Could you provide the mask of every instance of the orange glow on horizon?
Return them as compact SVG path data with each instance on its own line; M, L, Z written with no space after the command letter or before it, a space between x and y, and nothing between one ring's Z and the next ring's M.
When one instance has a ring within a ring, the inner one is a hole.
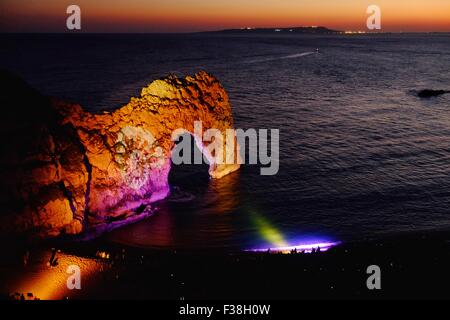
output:
M342 0L333 2L322 0L216 0L212 1L202 0L157 0L99 1L78 0L77 4L81 7L83 32L184 32L246 27L288 27L310 25L318 25L341 30L366 30L366 8L371 4L378 4L382 11L382 31L450 31L450 0L379 0L375 1L363 0ZM71 1L45 0L36 1L24 0L3 0L0 5L0 30L18 32L22 31L65 32L66 9Z

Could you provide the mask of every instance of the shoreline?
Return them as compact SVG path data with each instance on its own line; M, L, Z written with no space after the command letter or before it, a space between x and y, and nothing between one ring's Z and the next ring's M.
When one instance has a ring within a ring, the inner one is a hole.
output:
M328 299L439 298L450 298L447 288L450 283L450 278L442 278L450 266L450 233L443 231L427 234L416 233L380 240L342 243L326 252L295 254L240 252L168 250L145 249L104 242L100 239L86 242L50 242L34 247L29 266L21 266L17 248L9 247L10 256L1 263L2 275L10 281L1 281L0 294L5 300L24 279L43 279L51 284L59 283L60 288L42 298L57 299L167 299L171 300L188 299L303 299L324 298ZM64 288L64 270L59 269L74 261L82 264L86 276L82 290L72 292ZM377 264L381 268L382 290L367 290L366 285L366 267ZM57 255L61 261L54 271L44 264L53 246L61 251ZM3 250L3 254L9 255L7 250ZM11 279L18 279L14 285Z

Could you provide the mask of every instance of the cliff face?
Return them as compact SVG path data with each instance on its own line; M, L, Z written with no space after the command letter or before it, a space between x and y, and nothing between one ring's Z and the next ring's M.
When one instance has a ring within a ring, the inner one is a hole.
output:
M87 230L106 227L111 223L119 221L127 222L148 214L151 210L150 204L169 195L168 175L171 165L171 151L175 145L171 138L174 130L182 128L187 132L194 133L194 121L202 121L203 130L214 128L223 131L234 126L227 94L217 79L206 73L202 72L182 79L173 76L155 81L143 89L139 98L132 98L128 104L112 113L92 114L83 110L81 106L43 97L28 87L18 79L2 74L1 85L5 91L0 100L3 109L7 110L3 126L0 130L7 141L2 147L0 162L1 172L1 183L0 197L3 211L0 216L0 229L2 233L30 233L45 237L57 236L61 234L77 234ZM240 168L238 164L210 164L210 175L215 179Z

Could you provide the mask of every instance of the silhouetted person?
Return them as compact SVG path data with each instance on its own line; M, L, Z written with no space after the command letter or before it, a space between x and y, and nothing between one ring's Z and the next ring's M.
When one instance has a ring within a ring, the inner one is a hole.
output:
M29 260L30 254L29 250L27 250L24 255L23 258L23 262L24 266L27 266Z
M52 253L51 257L49 261L50 266L52 267L56 267L58 264L56 256L57 251L56 248L52 248Z

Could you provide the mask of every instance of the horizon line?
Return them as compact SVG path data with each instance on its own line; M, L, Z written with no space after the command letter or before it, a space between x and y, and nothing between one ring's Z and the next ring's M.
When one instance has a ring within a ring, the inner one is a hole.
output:
M200 31L176 31L178 32L170 31L159 31L155 32L149 31L86 31L79 30L55 31L0 31L0 34L80 34L138 34L179 35L183 34L183 35L207 33L218 33L228 31L234 31L238 32L241 30L246 32L246 28L231 28L229 29L208 30ZM446 31L367 31L359 29L360 30L339 30L329 29L331 33L300 33L303 35L345 35L369 35L392 34L434 34L438 33L442 34L446 34L450 33L450 30ZM283 29L306 28L311 28L309 27L269 27L256 27L245 34L249 34L252 30L265 29ZM275 34L285 34L287 33L272 32ZM353 34L346 34L346 32L356 32Z
M239 31L250 33L253 31L272 30L281 30L285 31L291 29L326 29L330 32L328 34L343 34L347 33L347 35L362 34L374 35L377 34L430 34L441 33L443 34L450 33L450 30L430 30L402 31L404 30L396 31L392 31L357 29L346 29L342 30L330 28L323 25L310 25L306 26L302 25L303 26L291 26L287 27L273 26L263 26L259 27L245 26L216 29L203 30L197 31L113 31L92 31L76 30L50 31L4 31L0 30L0 34L71 34L69 33L78 34L188 34L211 33L229 32L232 31L241 32ZM327 34L326 32L312 32L310 33L306 32L302 34Z

